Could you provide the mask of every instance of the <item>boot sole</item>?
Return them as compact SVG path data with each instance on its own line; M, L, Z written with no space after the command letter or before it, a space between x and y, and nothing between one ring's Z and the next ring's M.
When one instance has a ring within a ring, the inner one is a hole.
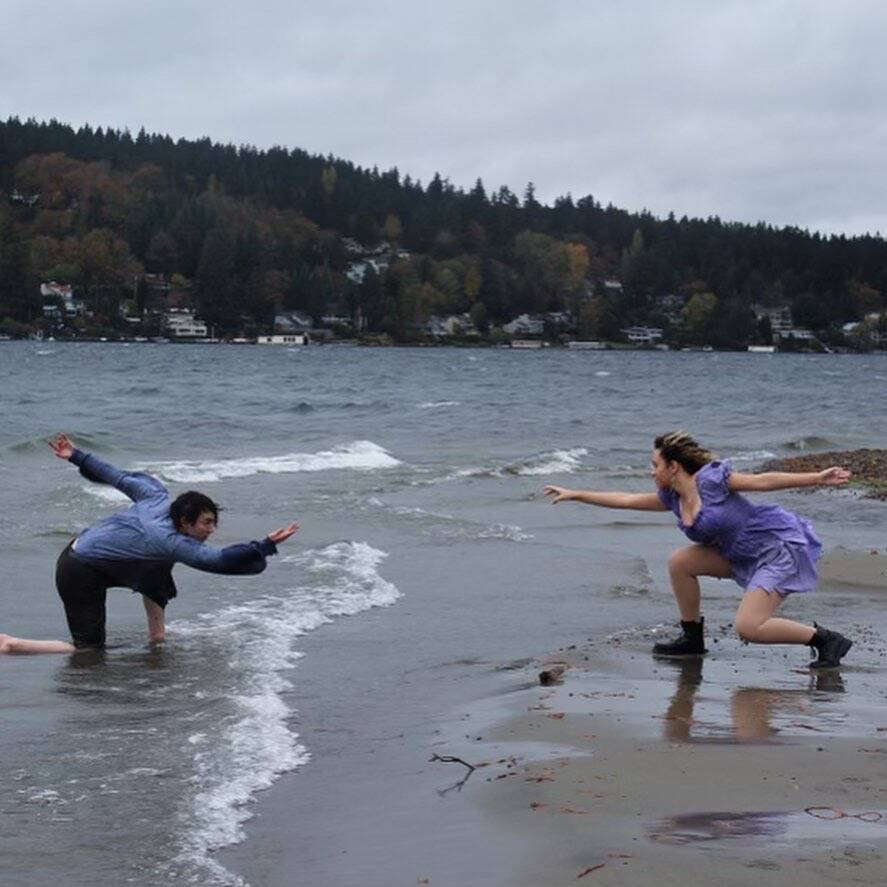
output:
M836 658L832 660L825 661L817 660L809 665L810 668L816 670L830 668L836 668L840 666L840 661L847 653L853 645L852 640L844 638L839 646Z

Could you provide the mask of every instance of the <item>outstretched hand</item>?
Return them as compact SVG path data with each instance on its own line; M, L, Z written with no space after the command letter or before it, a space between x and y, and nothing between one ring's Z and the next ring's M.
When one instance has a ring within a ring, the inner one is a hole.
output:
M299 530L300 526L297 522L292 522L290 525L273 531L266 537L276 544L282 543L291 537Z
M73 455L75 447L65 433L60 433L47 442L57 457L67 460Z
M567 501L573 498L574 491L563 487L552 485L547 485L543 491L544 495L551 497L551 504L557 504L563 501Z
M843 467L833 466L820 472L820 481L821 485L837 486L846 484L852 478L852 473Z

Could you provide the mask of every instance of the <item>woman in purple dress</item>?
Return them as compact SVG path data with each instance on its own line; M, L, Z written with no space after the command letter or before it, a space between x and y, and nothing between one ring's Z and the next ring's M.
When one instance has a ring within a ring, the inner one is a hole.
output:
M685 432L674 432L655 439L650 473L657 486L656 494L578 491L556 486L544 487L553 503L576 501L605 507L674 512L679 528L693 543L674 552L669 560L669 574L681 619L682 633L676 639L654 645L653 654L664 656L704 655L705 651L698 576L732 578L746 590L736 615L735 626L741 638L752 643L809 645L819 654L811 668L836 667L853 642L836 632L775 616L777 610L788 595L813 591L817 580L816 563L823 549L809 522L776 505L755 505L739 493L817 486L840 486L848 482L851 472L836 466L820 472L747 474L734 472L728 461L718 461Z

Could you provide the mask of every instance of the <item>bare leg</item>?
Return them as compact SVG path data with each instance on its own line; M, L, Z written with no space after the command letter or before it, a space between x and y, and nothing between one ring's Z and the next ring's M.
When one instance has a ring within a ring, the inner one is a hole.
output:
M728 578L732 576L732 570L727 560L712 547L696 544L676 550L669 558L668 567L673 591L682 621L689 622L700 622L700 590L698 576L710 576L720 578Z
M760 587L745 594L735 617L735 627L740 637L749 642L767 644L793 644L804 645L809 644L815 633L814 628L792 620L774 617L774 614L783 601L782 596L776 592L769 592Z
M0 654L26 654L49 653L73 653L76 648L68 642L53 640L37 640L16 638L6 634L0 634Z

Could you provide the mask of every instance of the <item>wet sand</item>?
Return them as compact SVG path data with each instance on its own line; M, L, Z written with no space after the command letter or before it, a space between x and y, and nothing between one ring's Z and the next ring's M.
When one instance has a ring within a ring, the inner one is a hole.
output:
M707 600L709 656L679 661L652 659L649 646L670 627L628 628L518 663L477 662L473 679L486 690L477 701L369 745L363 758L333 779L324 769L322 748L317 761L270 794L246 844L225 853L226 864L253 884L406 885L533 887L597 883L638 887L716 883L740 886L760 877L768 885L884 884L887 879L887 712L884 687L887 586L881 553L838 551L829 556L823 592L788 606L790 616L838 626L856 642L842 669L811 673L808 648L742 645L731 629L734 598L724 584L712 584ZM562 683L542 687L539 672L563 666ZM325 828L312 832L311 809Z
M887 725L877 648L861 649L855 665L817 674L804 668L804 651L747 648L725 636L709 658L670 662L652 660L642 639L568 651L549 660L569 665L563 684L526 693L523 709L488 732L488 756L495 761L493 779L480 801L495 822L522 835L527 846L518 877L506 883L525 885L596 883L627 885L744 884L761 875L772 885L883 884L887 875Z

